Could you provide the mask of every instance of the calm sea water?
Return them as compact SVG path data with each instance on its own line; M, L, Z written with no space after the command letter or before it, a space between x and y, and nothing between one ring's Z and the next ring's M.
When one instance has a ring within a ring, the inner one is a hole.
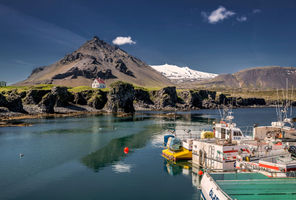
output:
M188 128L195 131L209 128L213 121L219 118L219 112L215 110L201 110L192 112L180 112L176 119L171 119L153 116L153 112L139 113L133 117L119 118L112 116L88 116L80 117L26 120L34 125L30 127L10 127L0 128L0 199L103 199L159 199L163 200L168 199L199 199L199 191L192 183L192 177L191 172L178 166L167 164L161 156L163 137L169 127L181 131ZM251 126L255 123L266 126L276 119L275 108L259 108L257 109L233 109L236 122L238 126ZM126 156L123 151L124 147L129 147L130 151ZM25 154L21 159L19 153Z

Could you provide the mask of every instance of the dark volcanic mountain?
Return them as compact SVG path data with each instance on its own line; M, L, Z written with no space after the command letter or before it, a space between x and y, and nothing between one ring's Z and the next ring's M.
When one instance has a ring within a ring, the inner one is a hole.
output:
M101 40L95 36L92 40L88 41L77 50L70 54L66 55L63 59L51 65L34 69L28 79L16 84L19 85L50 84L70 86L91 86L93 79L99 77L106 80L107 85L115 81L121 80L142 86L163 86L171 84L169 80L140 60L130 55L118 47L109 44Z
M286 88L286 79L288 79L289 87L296 87L296 67L281 67L276 66L272 67L263 67L251 68L243 70L233 74L222 74L212 79L203 82L198 85L207 87L228 88L247 88L252 89L256 88L261 89L281 89Z

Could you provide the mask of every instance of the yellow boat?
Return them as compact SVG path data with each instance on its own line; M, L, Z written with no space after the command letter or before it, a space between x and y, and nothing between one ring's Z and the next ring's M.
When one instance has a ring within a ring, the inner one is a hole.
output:
M162 151L162 156L167 159L170 160L174 161L185 160L191 160L192 158L192 151L189 150L183 147L181 147L180 150L177 151L173 151L168 148Z
M175 162L181 160L191 160L192 158L192 148L193 140L191 139L183 140L182 142L179 138L175 138L175 137L171 135L168 135L164 137L164 144L167 148L162 151L162 156L168 160L174 161ZM214 133L210 131L203 131L201 134L201 138L203 139L208 138L212 138L214 137Z

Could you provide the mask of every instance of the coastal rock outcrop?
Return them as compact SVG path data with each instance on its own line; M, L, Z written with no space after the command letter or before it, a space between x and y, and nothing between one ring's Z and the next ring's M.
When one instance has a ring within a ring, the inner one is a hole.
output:
M108 101L106 105L107 107L106 109L112 112L117 112L134 113L135 111L133 103L134 99L134 94L135 94L133 85L119 81L112 84L111 85L111 90L108 95Z
M92 97L88 100L87 104L92 107L96 109L103 109L105 105L107 102L107 93L100 90L98 91L93 93Z
M7 102L7 105L6 106L10 111L15 112L26 113L26 112L23 108L22 100L21 95L16 92L17 91L12 91L12 92L8 94L6 98Z
M150 106L154 105L154 103L151 99L150 97L150 93L146 90L143 88L138 88L134 90L135 94L135 102L137 107L144 108L150 108Z
M31 104L35 105L39 103L42 99L42 97L46 94L50 92L50 90L29 90L23 100L23 103L26 104Z
M8 103L5 97L5 96L0 93L0 107L6 107Z
M49 93L47 94L43 97L41 101L38 105L38 106L41 110L41 112L46 113L54 113L54 108L57 97L56 99L56 95L51 94L53 93Z
M154 102L156 109L159 109L167 107L175 107L177 103L178 99L177 93L176 91L176 87L172 86L174 87L166 87L158 91L152 91L152 95L154 99Z
M51 91L51 94L55 96L56 98L55 106L60 107L69 105L69 102L72 102L74 98L73 93L72 95L69 91L68 93L68 88L66 87L53 87Z

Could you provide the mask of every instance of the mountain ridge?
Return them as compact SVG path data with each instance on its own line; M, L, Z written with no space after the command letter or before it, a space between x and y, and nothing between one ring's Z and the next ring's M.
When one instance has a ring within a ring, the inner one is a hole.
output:
M198 81L213 78L217 76L217 74L204 72L194 70L186 66L187 67L180 67L176 65L173 65L166 64L162 65L150 65L151 67L161 73L162 75L171 80L176 81L179 83L190 81Z
M216 88L218 87L223 88L237 88L260 89L282 89L286 88L286 81L287 79L290 87L296 87L296 67L267 66L259 67L247 68L232 74L221 74L214 78L209 80L203 81L197 85L199 86Z
M16 84L17 85L51 84L70 86L80 86L85 85L90 86L94 78L99 77L105 79L107 86L113 82L120 80L132 83L141 86L164 86L171 85L170 81L148 65L139 59L129 54L117 46L111 45L95 36L93 39L89 40L72 53L68 54L58 61L50 65L34 69L31 74L27 79Z

